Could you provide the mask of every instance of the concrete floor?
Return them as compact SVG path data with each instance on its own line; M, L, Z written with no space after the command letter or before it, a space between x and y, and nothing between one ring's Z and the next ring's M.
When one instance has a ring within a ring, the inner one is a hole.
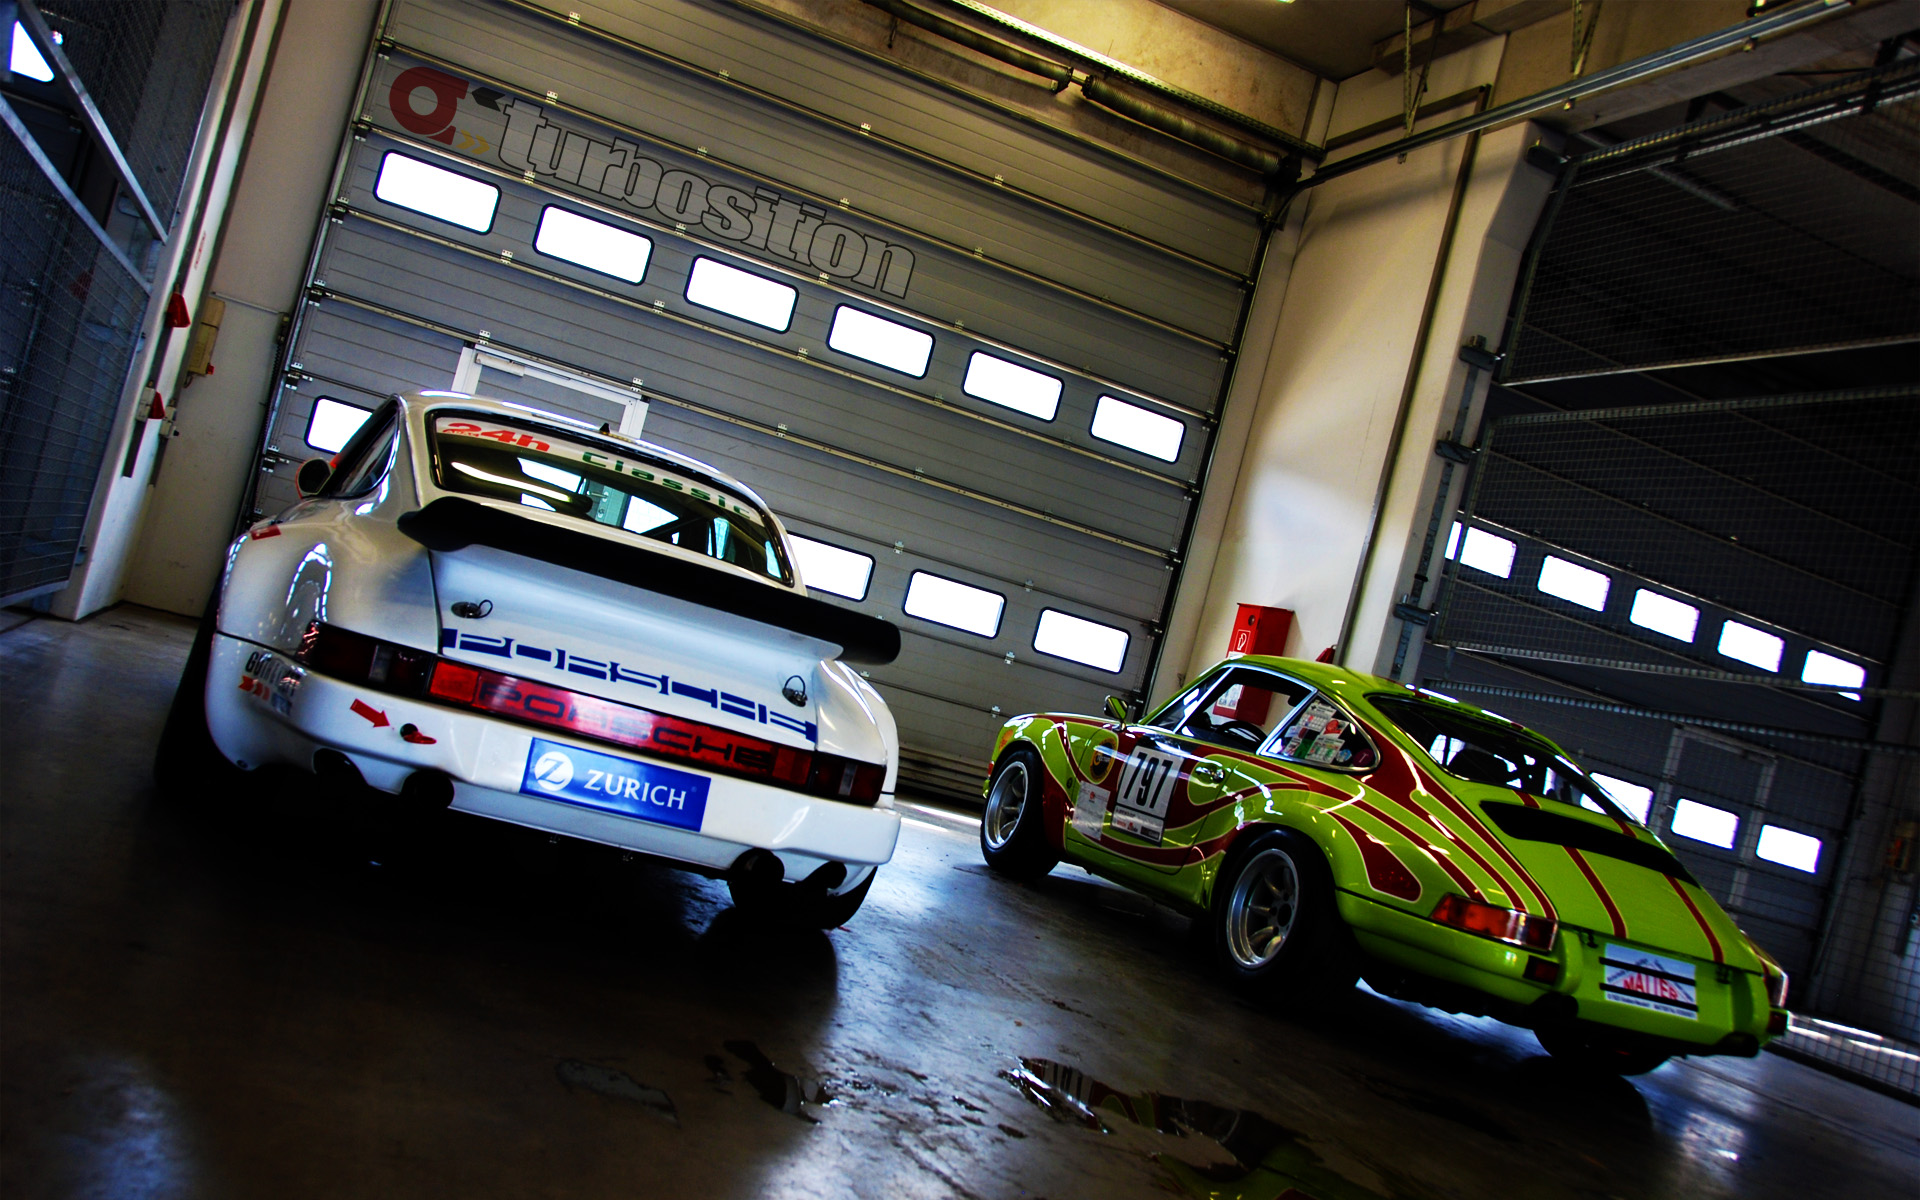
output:
M783 937L735 921L721 884L456 818L432 850L396 861L284 793L227 816L157 804L146 772L191 629L186 621L124 607L77 626L43 619L0 633L0 922L0 1193L8 1197L611 1196L1123 1197L1172 1195L1367 1197L1910 1197L1920 1173L1920 1111L1773 1056L1674 1063L1636 1081L1578 1079L1541 1056L1530 1036L1485 1021L1451 1018L1359 991L1336 1017L1285 1020L1245 1004L1195 968L1179 917L1068 868L1029 888L987 874L966 815L914 807L898 855L848 929ZM1128 1098L1087 1114L1102 1084Z

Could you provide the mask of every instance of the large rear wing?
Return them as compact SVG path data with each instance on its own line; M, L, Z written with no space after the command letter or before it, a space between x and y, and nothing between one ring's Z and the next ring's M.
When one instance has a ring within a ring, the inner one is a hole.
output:
M431 551L449 552L482 545L708 607L840 646L842 660L879 666L896 660L901 648L899 629L886 620L855 612L804 595L565 526L535 519L472 500L445 496L398 518L399 530Z

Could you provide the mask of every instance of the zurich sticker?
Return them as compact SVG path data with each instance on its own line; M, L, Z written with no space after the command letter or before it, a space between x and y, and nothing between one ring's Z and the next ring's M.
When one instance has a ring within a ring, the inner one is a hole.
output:
M556 750L550 750L540 756L531 767L531 777L538 787L549 792L558 792L564 789L573 778L574 766L570 757L564 753Z
M698 831L701 827L712 780L704 775L573 746L534 737L526 760L521 792L548 800L609 812L657 824Z

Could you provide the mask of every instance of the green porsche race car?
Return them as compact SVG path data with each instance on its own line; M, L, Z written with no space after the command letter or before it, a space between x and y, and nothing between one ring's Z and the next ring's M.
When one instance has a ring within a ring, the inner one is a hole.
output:
M1251 656L1225 661L1139 723L1111 698L1107 717L1033 713L1007 721L996 741L980 837L987 864L1012 878L1035 878L1063 859L1194 914L1218 965L1236 982L1280 1001L1322 998L1362 976L1381 993L1531 1028L1549 1053L1622 1074L1644 1073L1674 1055L1751 1054L1786 1029L1785 972L1740 930L1659 839L1623 811L1550 741L1509 720L1422 690L1326 664Z

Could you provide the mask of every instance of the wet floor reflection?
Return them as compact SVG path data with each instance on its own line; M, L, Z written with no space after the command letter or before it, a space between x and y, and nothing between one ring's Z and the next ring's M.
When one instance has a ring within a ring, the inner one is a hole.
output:
M1022 1058L1018 1067L1003 1074L1027 1100L1052 1117L1109 1135L1129 1125L1170 1139L1154 1157L1179 1187L1192 1196L1221 1200L1381 1200L1420 1194L1394 1189L1376 1175L1377 1187L1350 1177L1376 1174L1358 1163L1343 1163L1341 1171L1310 1144L1311 1138L1252 1111L1152 1092L1124 1093L1068 1065L1041 1058Z

